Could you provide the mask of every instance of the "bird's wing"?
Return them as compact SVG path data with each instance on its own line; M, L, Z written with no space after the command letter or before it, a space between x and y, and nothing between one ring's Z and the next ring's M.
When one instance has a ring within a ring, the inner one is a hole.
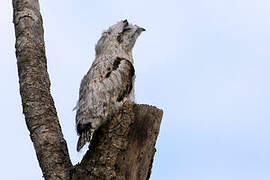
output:
M92 66L88 73L84 77L81 83L79 100L76 118L77 131L79 135L85 128L89 128L89 124L90 122L93 129L95 126L99 126L101 124L95 124L93 119L99 119L99 123L100 123L113 114L110 114L114 111L117 104L121 104L125 99L130 94L133 87L133 78L135 74L134 68L132 64L129 60L122 58L116 58L111 61L102 61L97 63Z

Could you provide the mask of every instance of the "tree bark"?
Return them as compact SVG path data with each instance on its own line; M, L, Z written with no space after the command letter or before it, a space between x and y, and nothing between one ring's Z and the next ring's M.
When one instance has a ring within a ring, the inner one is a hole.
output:
M13 0L14 16L13 23L14 21L16 40L16 52L20 89L20 93L22 98L23 112L25 116L27 126L30 133L31 140L33 141L37 157L44 176L46 180L69 179L72 166L69 156L66 142L63 137L56 110L53 99L50 93L50 82L47 70L47 62L45 53L45 49L43 33L42 18L39 9L39 4L38 0Z
M98 129L93 138L90 144L89 150L84 157L80 164L76 165L73 174L72 180L78 179L83 180L91 179L96 180L104 179L131 180L141 180L150 178L152 164L155 151L155 145L158 134L163 112L158 108L146 105L128 104L127 102L120 111L115 115L113 119Z
M47 62L46 58L42 17L41 17L38 0L13 0L13 20L15 29L16 41L15 45L19 78L20 90L22 101L23 111L31 139L33 142L37 157L45 179L48 180L113 179L118 179L137 180L148 179L151 173L151 169L155 150L155 145L162 117L162 110L152 106L132 104L126 103L121 110L117 112L113 119L105 124L95 133L88 151L81 162L73 167L68 152L67 145L62 133L53 99L50 93L50 82L47 70Z

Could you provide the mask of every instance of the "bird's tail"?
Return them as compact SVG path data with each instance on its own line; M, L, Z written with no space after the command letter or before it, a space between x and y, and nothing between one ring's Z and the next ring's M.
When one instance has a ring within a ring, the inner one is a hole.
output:
M82 132L82 133L79 138L77 144L77 151L79 152L84 145L88 142L90 142L91 138L91 132L87 131L86 131Z

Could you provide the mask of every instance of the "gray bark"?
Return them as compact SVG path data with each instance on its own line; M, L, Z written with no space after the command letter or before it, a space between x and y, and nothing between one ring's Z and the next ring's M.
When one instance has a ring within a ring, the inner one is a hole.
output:
M72 180L78 179L83 180L91 179L96 180L104 179L131 180L141 180L150 178L152 164L155 151L155 145L158 134L163 112L159 109L155 107L147 105L128 104L124 104L123 108L116 114L112 120L108 122L100 128L99 128L91 142L90 150L86 154L80 164L76 165L73 174Z
M48 180L93 179L148 179L150 175L155 149L155 143L157 138L162 117L162 110L147 105L125 104L121 110L116 114L112 120L108 122L98 130L92 140L90 148L80 163L74 166L72 164L68 152L67 145L62 133L53 99L50 93L50 82L47 70L47 63L44 43L42 18L40 13L38 0L13 0L14 19L13 20L15 29L16 41L16 52L21 98L26 122L44 178Z
M66 142L63 137L56 110L53 99L50 93L50 82L47 70L47 62L45 53L45 49L43 33L42 18L39 9L39 4L37 0L13 0L14 16L13 23L14 21L16 40L16 53L20 88L20 92L22 99L23 111L28 129L30 132L30 137L33 142L37 157L45 179L67 179L71 176L69 171L72 167L67 148Z

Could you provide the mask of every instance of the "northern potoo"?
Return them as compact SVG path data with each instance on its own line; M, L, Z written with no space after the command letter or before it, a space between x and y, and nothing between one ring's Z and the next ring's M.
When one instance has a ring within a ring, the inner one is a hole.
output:
M84 146L86 142L89 142L94 131L100 127L105 122L111 118L114 112L122 106L125 101L135 101L134 92L135 71L133 65L132 49L136 41L136 40L144 29L136 25L129 24L127 20L125 20L117 23L104 32L96 45L96 57L91 67L87 73L82 79L79 92L79 99L75 109L77 110L76 117L76 128L79 138L77 145L77 152Z

